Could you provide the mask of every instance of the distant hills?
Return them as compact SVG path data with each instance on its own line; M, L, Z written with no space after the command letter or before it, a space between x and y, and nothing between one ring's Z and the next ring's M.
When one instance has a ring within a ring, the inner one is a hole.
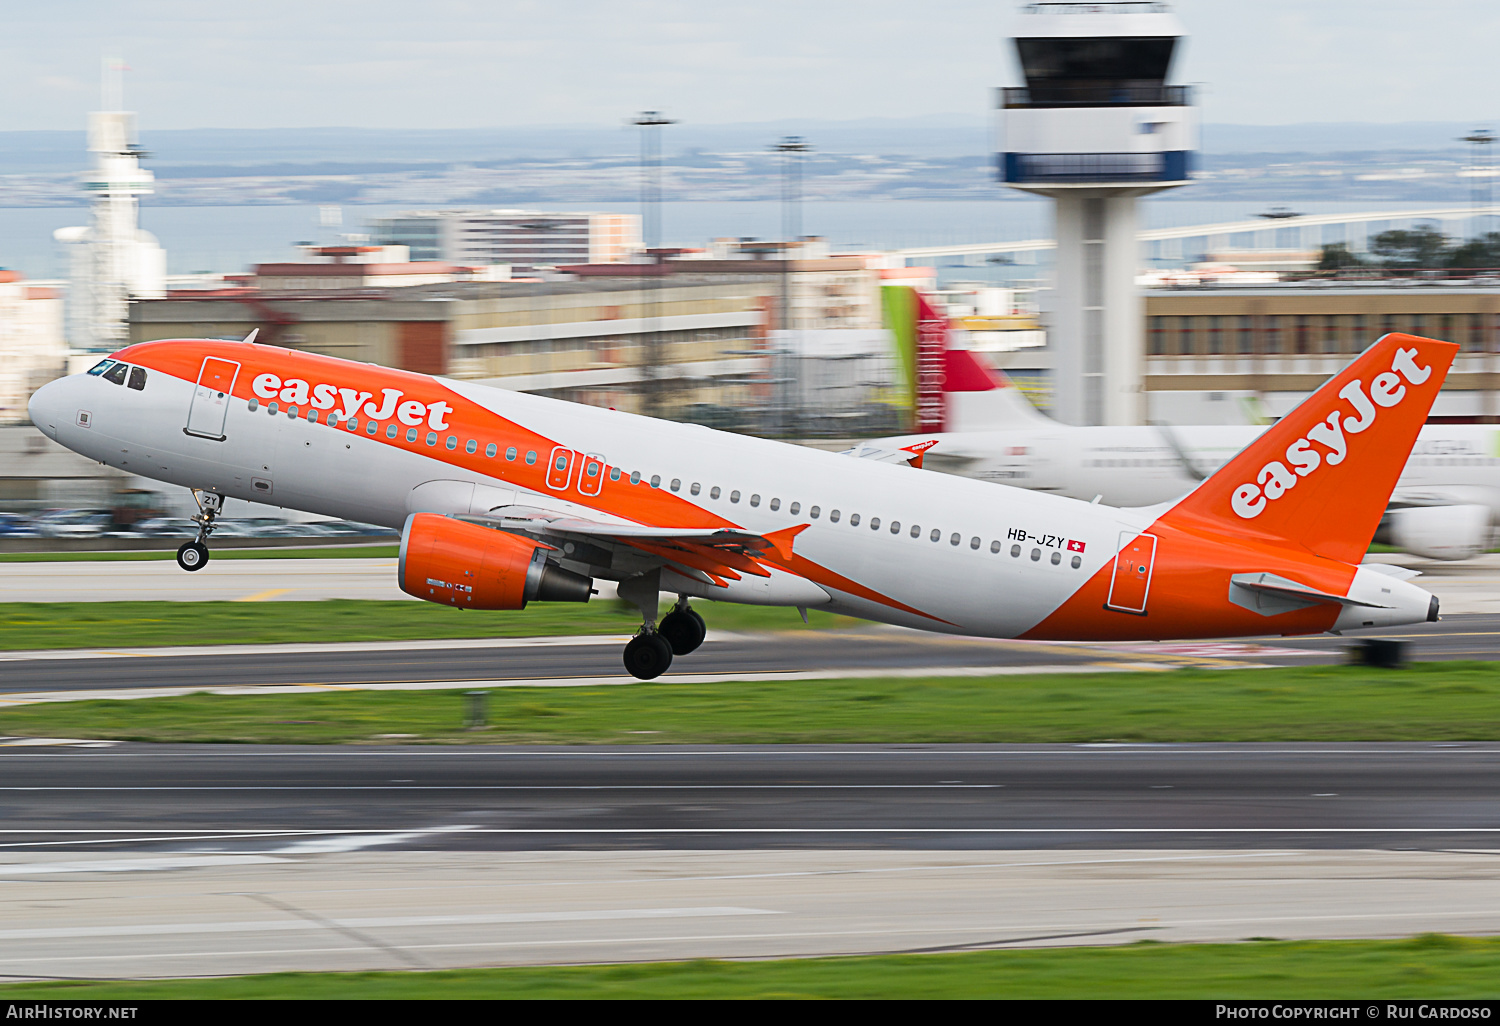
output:
M163 173L190 168L198 175L327 171L427 169L464 163L518 160L634 157L640 144L636 128L624 125L563 125L457 130L323 128L317 129L218 129L142 130L140 142L152 155L146 165ZM817 149L829 153L948 157L988 154L994 147L992 120L982 114L943 114L917 118L870 118L844 121L790 120L711 125L679 124L663 129L663 154L762 152L784 135L802 135ZM1203 150L1209 154L1274 153L1298 154L1461 151L1464 145L1456 140L1477 126L1458 122L1410 122L1393 124L1349 123L1310 123L1276 126L1209 124L1203 128ZM0 132L0 174L43 174L80 171L84 165L85 134L81 131Z

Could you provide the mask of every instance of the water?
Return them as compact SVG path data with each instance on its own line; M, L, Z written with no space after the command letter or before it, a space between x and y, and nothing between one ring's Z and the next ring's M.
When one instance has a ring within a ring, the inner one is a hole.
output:
M805 234L825 235L835 249L885 249L1041 238L1051 235L1050 202L998 190L995 200L919 200L804 203L801 220ZM213 206L152 206L142 205L141 226L155 234L167 251L168 273L240 272L259 262L295 259L297 241L336 242L335 229L319 228L319 205ZM66 278L67 254L51 237L55 228L88 223L88 209L80 207L0 208L0 267L20 270L31 278ZM713 237L779 237L782 211L777 201L665 203L662 208L662 235L667 245L706 246ZM1206 201L1153 197L1142 202L1143 228L1170 227L1244 219L1267 209L1275 201ZM1411 209L1420 203L1311 202L1293 205L1301 213L1325 213ZM344 232L367 231L368 221L412 206L343 206ZM610 209L636 213L636 204L548 204L536 206L554 210Z

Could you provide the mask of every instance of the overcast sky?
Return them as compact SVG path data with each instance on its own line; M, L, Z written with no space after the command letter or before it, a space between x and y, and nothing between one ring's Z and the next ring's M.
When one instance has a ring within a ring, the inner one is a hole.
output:
M98 62L109 51L125 57L127 107L140 111L142 128L258 128L323 126L464 128L532 124L614 124L634 110L656 108L699 124L796 118L849 118L985 112L992 86L1018 83L1005 40L1019 6L1010 0L955 0L923 4L902 0L761 0L738 4L669 0L266 0L231 5L200 0L32 1L6 4L6 28L0 39L0 129L78 129L98 100ZM1191 36L1174 78L1205 86L1203 118L1212 122L1271 124L1313 121L1467 120L1494 125L1500 106L1494 42L1500 35L1500 5L1491 0L1183 0L1175 5Z

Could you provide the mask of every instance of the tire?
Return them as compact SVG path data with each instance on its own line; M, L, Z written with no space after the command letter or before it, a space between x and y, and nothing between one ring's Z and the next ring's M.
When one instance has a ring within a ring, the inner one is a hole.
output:
M674 655L686 655L696 650L702 643L706 635L706 626L700 615L692 609L675 608L663 618L658 628L658 633L668 642Z
M640 634L629 642L624 651L623 662L628 672L637 679L646 680L654 679L670 667L673 654L670 644L658 633Z
M183 544L177 551L176 559L180 568L186 571L195 572L205 566L209 558L209 549L200 542L192 541Z

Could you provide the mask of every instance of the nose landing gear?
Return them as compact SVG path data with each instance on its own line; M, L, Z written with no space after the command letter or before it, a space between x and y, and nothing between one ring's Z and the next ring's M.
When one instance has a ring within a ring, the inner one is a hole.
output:
M206 542L216 526L214 522L222 511L223 497L216 493L193 488L192 493L201 511L190 519L198 525L198 534L195 540L185 543L177 550L176 560L180 568L191 573L205 566L209 558L209 551Z

